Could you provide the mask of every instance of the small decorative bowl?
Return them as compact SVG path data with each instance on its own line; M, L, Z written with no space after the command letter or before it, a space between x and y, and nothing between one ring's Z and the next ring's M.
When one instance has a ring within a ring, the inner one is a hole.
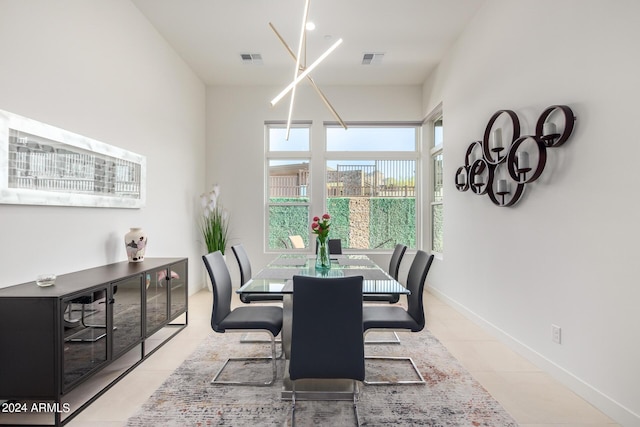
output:
M55 284L56 276L55 274L42 274L37 276L36 280L36 284L41 287L46 287L51 286Z

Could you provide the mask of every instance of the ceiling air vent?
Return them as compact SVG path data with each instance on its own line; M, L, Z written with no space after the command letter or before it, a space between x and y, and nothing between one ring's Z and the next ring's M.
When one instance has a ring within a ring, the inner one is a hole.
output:
M363 56L361 64L364 65L376 65L381 63L384 56L384 53L364 53Z
M261 54L257 53L242 53L240 54L242 62L245 64L262 65L263 63Z

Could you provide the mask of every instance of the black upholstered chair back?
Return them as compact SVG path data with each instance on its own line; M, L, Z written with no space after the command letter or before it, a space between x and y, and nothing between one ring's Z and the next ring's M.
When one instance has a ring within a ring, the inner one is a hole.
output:
M328 242L329 253L335 255L340 255L342 254L342 250L341 239L329 239Z
M232 284L230 275L226 264L221 252L216 251L203 256L202 257L212 283L213 297L213 306L211 320L211 327L216 332L224 332L224 328L220 328L220 324L231 311Z
M252 278L251 265L248 255L242 244L238 244L231 247L233 252L238 263L240 273L241 281L241 285L243 285Z
M304 378L339 378L363 381L365 374L363 327L362 318L362 288L363 278L359 276L334 278L319 278L303 276L294 276L291 352L289 370L290 378L294 380Z
M397 244L392 254L390 261L388 273L396 280L398 280L399 270L400 265L403 257L407 249L407 246L402 244Z
M423 292L426 278L434 257L421 250L418 250L412 263L407 278L407 288L412 292L407 297L408 303L408 307L407 311L411 317L415 320L419 327L419 329L411 331L417 332L423 329L425 325L425 319L423 303Z
M251 265L249 257L243 245L241 243L233 246L231 248L238 263L240 274L241 286L247 283L252 277ZM284 300L282 294L260 294L243 292L239 296L241 302L246 303L259 302L280 301Z

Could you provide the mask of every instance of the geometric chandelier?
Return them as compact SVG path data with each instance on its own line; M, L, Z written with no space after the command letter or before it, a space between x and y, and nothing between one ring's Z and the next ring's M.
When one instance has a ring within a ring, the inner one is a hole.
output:
M305 78L308 80L337 121L346 129L346 125L335 110L326 97L318 87L309 73L315 68L344 41L341 38L337 41L310 65L306 67L306 33L308 13L310 0L306 0L301 27L300 39L296 55L275 28L271 22L269 25L292 58L295 62L294 76L292 82L271 101L271 106L275 106L284 96L291 92L291 96L286 131L286 139L289 140L290 129L297 85ZM304 61L301 59L304 54Z

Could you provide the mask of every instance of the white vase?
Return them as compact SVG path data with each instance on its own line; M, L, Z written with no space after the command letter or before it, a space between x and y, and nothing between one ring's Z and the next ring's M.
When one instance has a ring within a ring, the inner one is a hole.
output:
M144 259L147 242L147 234L142 228L136 227L132 227L129 232L126 233L124 238L126 251L129 262L142 262Z

